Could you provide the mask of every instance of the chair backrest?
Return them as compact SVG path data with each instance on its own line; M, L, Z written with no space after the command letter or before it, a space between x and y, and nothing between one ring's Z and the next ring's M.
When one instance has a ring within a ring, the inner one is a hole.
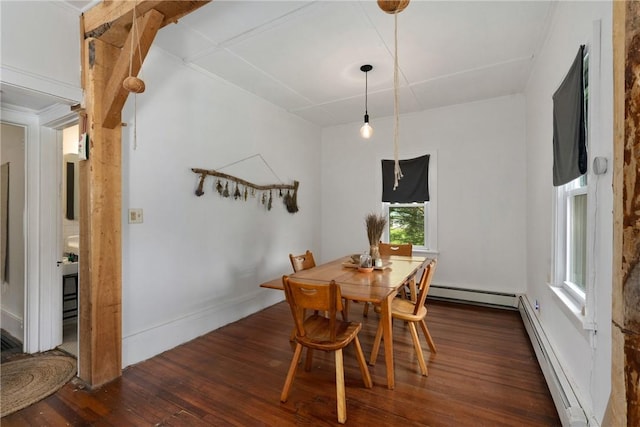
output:
M419 309L425 304L426 299L429 289L434 272L436 267L437 261L436 259L432 259L428 265L425 268L421 277L418 289L418 296L416 301L414 310L414 314L418 314Z
M329 320L330 334L330 340L335 342L336 334L336 313L343 310L341 293L339 285L332 281L328 284L308 283L295 280L283 275L283 283L286 299L290 306L296 327L298 337L306 335L304 320L305 310L313 310L319 312L326 312Z
M304 253L306 254L298 255L289 254L290 261L294 271L295 272L308 269L316 266L315 261L313 255L311 251L308 250Z
M404 256L412 256L412 244L392 244L380 242L378 246L379 248L379 252L381 256L389 256L393 255Z

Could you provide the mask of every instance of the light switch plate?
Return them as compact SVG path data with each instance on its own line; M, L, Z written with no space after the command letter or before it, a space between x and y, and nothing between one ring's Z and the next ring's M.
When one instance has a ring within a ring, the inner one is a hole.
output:
M143 209L141 208L133 208L128 210L129 216L129 221L127 221L131 224L136 224L143 223Z

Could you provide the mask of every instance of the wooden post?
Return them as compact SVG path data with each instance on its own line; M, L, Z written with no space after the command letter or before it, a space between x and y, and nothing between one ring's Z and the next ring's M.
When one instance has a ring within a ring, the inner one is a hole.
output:
M85 43L86 53L83 69L86 88L85 105L89 138L89 159L80 163L80 203L82 210L80 217L80 317L79 334L80 340L79 377L92 386L99 386L116 378L121 375L121 204L121 124L116 125L111 129L104 127L103 93L121 50L96 39L86 39Z
M611 395L602 425L640 426L640 384L638 379L640 375L640 180L640 1L617 1L613 4L614 92L614 132L613 193L614 205L612 317L612 378Z

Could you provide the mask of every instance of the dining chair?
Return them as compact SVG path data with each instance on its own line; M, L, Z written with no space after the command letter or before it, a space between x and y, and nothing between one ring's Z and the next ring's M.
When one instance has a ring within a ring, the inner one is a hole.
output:
M404 244L394 244L379 242L378 246L379 250L381 256L390 256L394 255L401 256L412 256L412 243Z
M391 311L392 319L398 319L407 322L409 327L422 375L427 376L428 372L424 359L415 324L419 324L425 336L431 352L435 354L437 350L426 324L425 319L427 313L427 309L425 305L426 298L435 269L437 260L433 259L424 270L419 284L418 297L416 302L404 299L394 298L391 304ZM383 328L381 323L379 323L375 338L370 361L370 365L375 365L382 337Z
M399 256L412 256L412 243L404 244L394 244L379 242L378 246L380 257L386 257L394 255ZM411 291L409 295L411 299L415 301L415 277L414 277L401 287L400 292L401 296L406 299L407 295L405 288L408 284ZM363 316L368 317L369 304L365 302L363 309Z
M313 350L319 350L335 353L336 394L338 422L342 424L347 420L343 357L343 349L353 342L357 359L364 382L365 388L372 388L372 381L358 337L358 333L361 329L361 323L342 321L336 318L336 313L342 310L342 299L339 285L332 281L328 284L303 283L283 275L283 282L286 298L291 310L296 326L296 333L295 338L296 346L281 395L281 402L286 402L288 398L303 348L307 348L307 357L305 363L305 370L310 371L312 364ZM305 310L314 311L312 315L305 318ZM326 312L327 316L320 314Z
M289 254L290 261L294 271L295 272L315 267L316 265L313 255L311 251L308 250L304 253L306 254L298 255Z
M314 254L308 250L304 253L306 254L298 255L289 254L290 261L293 268L294 272L300 271L315 267L316 265L313 255ZM346 300L344 302L344 307L342 311L342 315L344 320L348 320L349 302L350 301ZM290 341L293 341L293 336L294 332L292 332Z

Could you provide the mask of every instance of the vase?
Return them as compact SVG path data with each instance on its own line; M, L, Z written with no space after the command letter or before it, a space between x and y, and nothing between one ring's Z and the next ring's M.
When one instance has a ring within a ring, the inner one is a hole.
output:
M378 245L370 245L370 255L372 259L372 260L376 261L375 260L380 258L379 248Z

